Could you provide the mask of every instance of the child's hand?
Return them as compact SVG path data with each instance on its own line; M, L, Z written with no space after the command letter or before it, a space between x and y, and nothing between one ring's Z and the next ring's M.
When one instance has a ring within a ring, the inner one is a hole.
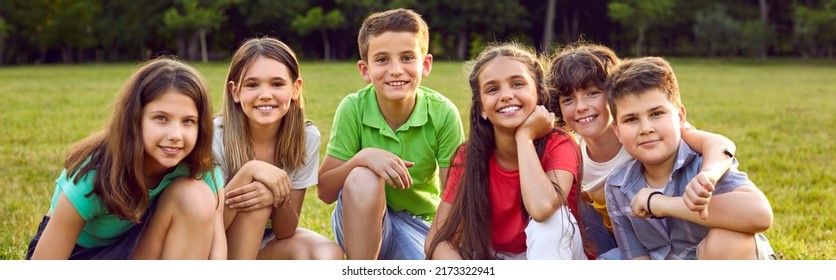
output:
M689 182L682 197L685 204L691 211L699 211L701 219L706 219L708 216L708 205L710 201L710 198L714 189L714 184L709 178L709 174L706 172L700 172Z
M526 140L531 140L538 139L548 134L554 127L554 121L555 117L554 113L548 111L545 106L539 104L523 123L516 130L516 136L519 140L521 136Z
M289 204L290 202L291 185L289 177L285 171L271 164L261 161L254 160L247 163L253 165L250 174L253 180L261 183L268 187L272 193L273 197L273 201L272 203L274 208L280 205L285 206Z
M255 210L272 205L274 201L272 193L269 188L259 181L255 181L251 183L235 189L228 192L226 195L225 205L230 208L246 212Z
M388 184L394 188L405 189L409 188L413 182L408 170L408 168L413 166L414 163L400 159L399 157L392 153L381 149L371 148L366 148L361 151L365 160L365 166L372 170L374 172Z
M650 195L656 190L649 188L643 188L632 198L630 206L632 211L631 216L638 218L646 219L652 217L650 212L654 209L647 209L649 203ZM661 217L660 209L656 209L656 212L652 213L656 217ZM658 199L659 194L653 199Z

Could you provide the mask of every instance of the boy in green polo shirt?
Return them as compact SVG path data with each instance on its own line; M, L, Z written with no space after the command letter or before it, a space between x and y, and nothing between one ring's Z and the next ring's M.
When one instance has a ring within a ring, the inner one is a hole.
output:
M361 60L357 61L360 74L370 85L345 97L336 111L324 160L319 172L318 196L327 204L338 201L331 218L334 235L349 259L425 259L423 245L440 198L441 187L445 181L451 157L465 137L458 110L452 102L438 92L420 85L421 79L429 75L432 64L432 55L428 54L429 31L425 22L418 13L407 9L395 9L370 15L364 22L359 32L358 38Z

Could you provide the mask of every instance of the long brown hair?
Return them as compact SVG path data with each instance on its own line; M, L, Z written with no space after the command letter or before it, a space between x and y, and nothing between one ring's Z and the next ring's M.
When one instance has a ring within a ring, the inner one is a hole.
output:
M495 148L495 137L493 127L490 121L481 118L482 107L480 95L478 77L487 63L498 57L509 57L519 61L526 65L534 81L538 97L537 105L548 105L550 98L545 86L543 65L538 57L531 51L515 43L509 43L500 45L492 45L482 51L476 59L470 72L469 81L472 94L470 112L470 131L467 142L458 148L456 155L465 151L465 159L463 165L454 161L452 168L464 168L455 200L452 205L449 216L431 241L427 256L431 256L441 241L448 241L463 259L494 259L495 257L491 252L491 240L490 229L492 221L488 192L489 184L489 162ZM534 140L538 157L542 159L549 136ZM559 187L554 186L565 206L568 194L564 194ZM565 134L559 128L551 132Z
M250 67L258 58L263 57L275 60L285 65L289 71L291 83L301 78L300 66L296 56L292 49L284 43L274 38L265 37L249 39L242 44L232 57L224 87L224 95L222 108L223 124L223 137L224 156L228 172L225 176L229 181L245 163L255 158L254 150L247 118L239 104L234 101L233 96L228 85L232 81L236 86L235 90L240 90L241 81ZM287 114L280 120L278 137L276 137L274 160L279 168L295 169L302 165L306 157L305 142L305 126L312 124L304 118L304 99L300 89L297 99L292 99Z
M138 223L145 212L148 202L148 182L144 175L143 161L146 153L143 144L141 120L144 106L171 91L190 97L195 104L198 112L198 134L194 149L182 161L189 169L189 177L197 179L198 175L207 173L213 166L211 147L212 136L211 105L204 79L195 69L179 61L169 58L159 58L147 62L134 73L119 92L106 128L91 135L71 146L64 163L70 177L76 183L90 172L95 170L95 177L91 193L99 196L110 212L122 219Z

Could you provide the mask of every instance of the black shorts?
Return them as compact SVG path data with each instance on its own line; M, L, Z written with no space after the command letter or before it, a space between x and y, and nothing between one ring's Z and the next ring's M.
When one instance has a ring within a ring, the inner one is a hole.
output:
M80 246L76 244L69 258L71 260L125 260L130 259L144 230L154 213L158 200L154 199L150 204L140 223L133 226L120 237L117 241L112 244L105 246L86 248ZM50 219L50 216L44 216L36 234L29 243L26 260L30 260L41 235Z

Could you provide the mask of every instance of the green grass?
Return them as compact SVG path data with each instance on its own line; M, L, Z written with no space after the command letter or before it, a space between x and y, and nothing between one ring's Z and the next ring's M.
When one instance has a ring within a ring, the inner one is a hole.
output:
M768 61L678 59L671 61L677 74L690 122L701 129L723 134L737 143L741 167L769 198L775 213L775 222L767 234L775 250L785 259L836 259L835 217L836 185L832 136L836 138L836 65L832 61L772 60ZM0 259L22 259L29 240L46 211L68 146L102 127L111 110L114 95L137 66L133 64L1 67L0 73L0 203ZM353 62L322 63L318 62L302 62L307 117L313 121L323 134L321 155L326 145L334 111L343 96L364 86ZM436 61L432 74L422 83L447 95L467 115L469 105L469 91L462 63ZM330 214L332 207L317 200L315 189L311 189L307 196L300 224L331 238ZM215 108L219 109L222 85L227 69L224 63L196 64L208 82Z

